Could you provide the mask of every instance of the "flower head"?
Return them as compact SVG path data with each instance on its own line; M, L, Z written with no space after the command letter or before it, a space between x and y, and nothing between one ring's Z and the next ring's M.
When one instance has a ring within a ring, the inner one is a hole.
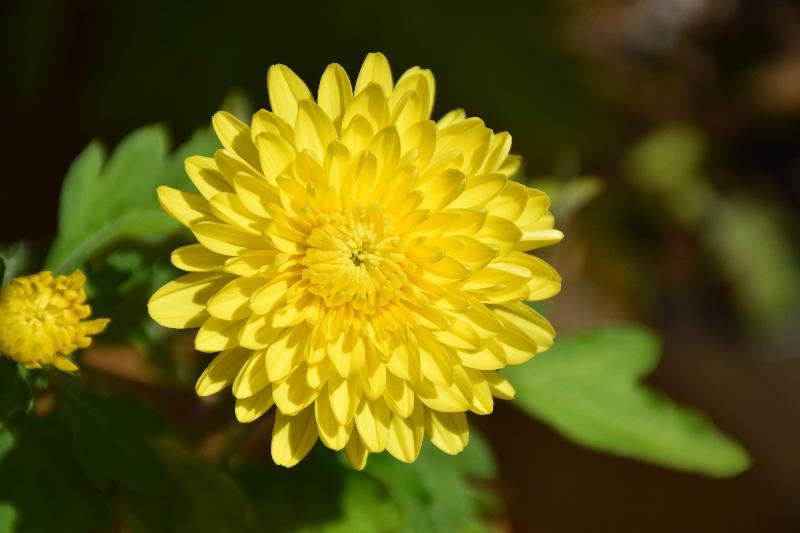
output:
M387 451L407 463L417 458L424 435L445 452L458 454L468 442L466 412L491 413L494 398L511 399L515 392L496 370L525 361L552 344L554 333L548 322L521 301L546 299L559 291L561 280L552 267L527 252L560 241L545 194L508 179L519 167L519 157L510 154L510 134L496 133L458 109L436 122L430 120L436 86L430 71L412 67L395 82L382 54L369 54L353 88L342 67L332 63L322 75L316 100L305 84L285 65L271 66L267 78L271 111L259 110L248 125L221 111L213 117L213 126L224 148L211 157L189 157L185 168L200 195L163 187L158 190L163 209L192 230L199 243L174 250L172 262L189 273L160 288L149 302L150 316L168 328L200 327L195 346L203 352L220 352L197 381L197 393L206 396L232 385L238 420L252 421L276 405L271 454L276 462L289 467L303 459L318 438L331 449L344 449L355 468L363 468L369 452Z
M50 364L63 371L74 371L78 367L66 357L79 348L85 348L91 344L91 336L102 332L108 323L107 319L86 320L91 314L84 289L86 279L82 272L76 271L68 276L61 275L55 276L50 272L45 272L13 279L0 290L0 354L20 363L29 368L36 368Z

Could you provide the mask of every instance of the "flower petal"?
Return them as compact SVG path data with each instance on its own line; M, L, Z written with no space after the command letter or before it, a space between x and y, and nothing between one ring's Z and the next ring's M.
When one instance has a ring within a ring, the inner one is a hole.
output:
M148 304L148 311L151 317L162 326L174 328L187 328L200 326L209 316L206 310L207 301L232 279L230 275L214 272L203 272L184 275L166 284L153 294Z
M276 415L272 436L271 451L272 458L276 464L287 467L294 466L306 456L318 439L318 434L313 407L308 407L294 416L288 416L279 411Z
M294 124L296 118L299 100L311 99L312 95L305 84L291 69L284 65L278 64L269 68L267 76L267 82L270 104L273 112L289 124Z

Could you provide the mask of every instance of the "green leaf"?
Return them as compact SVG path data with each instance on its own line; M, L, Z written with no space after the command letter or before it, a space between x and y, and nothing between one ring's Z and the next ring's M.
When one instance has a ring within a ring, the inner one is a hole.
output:
M160 441L155 444L161 458L167 466L168 475L166 487L160 492L153 494L130 494L135 513L132 517L133 524L132 531L180 533L238 533L252 530L249 526L251 515L250 505L235 482L224 473L200 461L173 443ZM257 531L262 531L269 523L269 531L275 530L271 527L272 517L266 516Z
M17 512L12 504L5 502L0 502L0 533L13 533L15 530L15 526L17 519Z
M61 418L52 415L44 417L29 417L16 435L17 441L13 449L4 456L0 462L0 501L13 506L16 517L16 531L28 533L84 533L88 531L100 531L108 519L107 503L105 497L86 478L69 445L69 433Z
M495 510L494 495L483 483L495 475L495 465L490 450L476 432L472 432L470 444L461 455L453 456L447 455L426 443L417 461L409 465L398 461L386 453L371 455L365 471L354 471L341 453L339 460L320 444L298 465L289 470L272 464L268 459L243 466L237 476L253 502L257 513L256 524L269 524L270 530L282 532L369 533L376 531L425 533L452 532L464 533L487 531L483 518Z
M451 456L439 451L426 441L417 461L409 465L399 462L385 453L371 456L365 471L386 486L391 499L395 501L402 513L402 527L397 530L407 532L458 533L488 531L482 519L484 512L483 502L494 500L493 495L475 485L474 481L488 480L495 475L494 460L488 447L475 430L470 433L470 443L460 455Z
M677 405L661 394L639 384L638 380L653 369L659 358L659 340L645 329L633 327L614 327L593 330L558 341L553 348L523 365L506 368L505 375L517 389L516 406L551 425L568 438L586 446L617 455L633 458L676 469L696 472L715 477L733 476L749 467L749 458L742 446L725 436L698 412Z
M0 427L0 461L12 450L15 444L15 439L13 434L8 429L4 427Z
M335 529L342 523L353 523L345 516L344 503L354 497L349 491L370 492L370 488L349 486L349 475L354 471L321 445L317 445L301 463L290 469L278 466L267 457L242 465L236 473L236 478L253 503L256 513L256 524L269 524L269 530L276 532L319 531L327 527ZM386 492L368 475L366 482L378 494L373 497L383 503L386 499ZM361 509L368 513L377 505L372 501L369 508ZM362 477L363 473L355 473Z
M148 126L134 132L122 141L107 162L104 151L98 142L93 141L72 164L65 178L60 200L59 229L46 263L53 271L64 272L80 266L97 251L116 241L127 239L142 242L157 242L180 226L161 210L157 202L156 188L161 185L186 187L189 182L183 174L183 159L192 154L209 155L216 146L211 133L207 131L198 133L172 155L168 154L167 133L159 126Z
M350 471L344 474L344 484L341 494L341 516L321 526L319 530L325 533L371 533L377 531L398 531L403 523L401 512L396 503L389 497L386 487L381 486L375 479L362 473Z
M139 491L150 491L163 487L166 475L163 463L152 446L146 439L164 431L166 425L157 413L131 401L91 394L72 386L66 386L62 396L65 410L72 429L74 450L88 478L97 487L104 490L113 479Z

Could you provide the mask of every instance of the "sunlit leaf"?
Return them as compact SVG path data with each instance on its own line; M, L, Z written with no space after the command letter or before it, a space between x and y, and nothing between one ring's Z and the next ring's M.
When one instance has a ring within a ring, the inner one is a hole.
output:
M554 347L523 365L506 368L505 375L517 389L516 406L551 425L567 437L588 447L669 467L720 477L735 475L749 466L749 457L742 447L715 428L704 416L693 410L677 405L663 395L640 384L639 379L652 370L658 361L659 343L655 336L643 329L632 327L615 327L593 330L557 341Z
M490 450L477 432L472 431L468 448L456 456L447 455L426 443L416 463L405 464L384 453L371 455L365 470L360 472L352 469L343 456L337 460L318 445L303 462L289 470L276 466L268 459L244 466L237 477L256 507L257 523L269 523L271 531L287 532L292 531L336 533L408 532L421 533L457 532L462 533L487 531L486 516L494 514L498 505L494 494L484 483L495 476L495 464Z
M104 150L97 141L93 141L73 162L65 178L60 201L58 234L46 262L49 268L61 272L80 266L94 253L113 242L124 239L145 242L156 242L178 228L178 224L160 209L155 192L158 185L166 185L186 187L189 182L183 175L183 161L188 154L210 154L217 145L209 131L199 132L173 154L169 155L167 135L162 127L148 126L135 131L123 140L107 160Z
M387 488L390 498L396 502L401 512L401 531L411 532L454 533L487 531L483 515L483 502L493 500L492 496L474 482L493 478L495 471L494 460L487 446L476 431L471 431L469 445L461 454L453 456L442 453L426 442L417 461L409 465L397 461L386 454L371 456L365 472L379 480Z

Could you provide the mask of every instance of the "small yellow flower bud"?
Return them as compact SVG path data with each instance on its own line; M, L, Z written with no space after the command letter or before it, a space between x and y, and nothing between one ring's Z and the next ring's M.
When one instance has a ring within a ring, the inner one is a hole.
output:
M84 320L91 314L84 289L86 278L82 272L76 271L68 276L54 276L51 272L45 271L33 275L16 278L0 290L0 353L28 368L36 368L50 364L63 371L74 371L78 367L66 357L76 350L91 345L91 336L104 331L109 319Z

